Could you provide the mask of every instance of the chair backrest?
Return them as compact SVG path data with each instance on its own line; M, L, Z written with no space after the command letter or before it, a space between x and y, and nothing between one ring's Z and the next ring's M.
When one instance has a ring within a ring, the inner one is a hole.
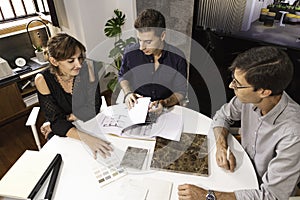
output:
M107 108L108 106L106 100L104 96L101 96L102 104L100 108L100 112L101 112Z
M41 146L38 134L36 127L36 123L40 108L41 107L33 107L25 125L27 126L31 126L32 131L36 144L38 148L39 151L41 148Z
M117 104L123 103L124 98L124 94L123 90L120 90L119 94L117 98L116 103Z

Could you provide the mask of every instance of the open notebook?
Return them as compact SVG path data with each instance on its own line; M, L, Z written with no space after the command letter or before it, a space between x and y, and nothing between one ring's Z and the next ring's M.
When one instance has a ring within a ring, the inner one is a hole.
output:
M150 102L150 97L144 97L142 98L138 98L138 102L132 110L128 110L125 104L120 104L109 107L105 110L96 116L97 123L102 133L117 135L117 136L124 137L155 140L155 137L159 136L165 138L172 140L179 141L183 126L183 120L181 114L169 111L163 112L160 116L155 116L151 115L148 111L148 106Z
M133 125L137 124L141 124L146 122L146 118L148 113L148 107L150 103L150 97L142 97L144 98L139 98L137 99L138 103L131 109L129 111L125 104L120 104L112 106L100 113L96 116L97 121L102 131L106 133L112 133L121 134L123 130L124 129Z

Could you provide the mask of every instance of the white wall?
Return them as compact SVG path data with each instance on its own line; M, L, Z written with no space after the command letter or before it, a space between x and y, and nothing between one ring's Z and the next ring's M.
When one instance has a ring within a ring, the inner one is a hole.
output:
M63 0L65 7L66 15L68 19L68 27L64 26L61 27L63 31L68 33L72 35L85 44L87 48L87 53L100 43L107 39L103 32L106 21L114 15L113 10L115 9L119 9L125 13L127 19L125 24L123 28L124 31L132 29L134 20L136 17L136 0L88 0L84 1L80 0Z
M260 10L263 6L263 1L255 0L247 0L245 9L244 14L243 20L242 31L247 31L250 27L252 22L259 18L260 12Z
M242 31L247 31L250 27L252 22L253 22L259 18L260 14L261 8L266 8L268 5L273 3L275 1L271 0L247 0L245 9L243 19Z

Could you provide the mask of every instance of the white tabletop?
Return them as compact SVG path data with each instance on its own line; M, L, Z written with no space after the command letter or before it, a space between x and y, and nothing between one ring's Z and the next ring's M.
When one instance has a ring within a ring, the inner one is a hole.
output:
M206 188L223 191L232 191L240 189L257 189L258 185L254 169L249 158L239 143L233 137L229 137L229 144L233 152L237 159L237 167L234 173L227 172L217 166L215 159L215 142L213 134L210 128L211 119L197 112L183 107L175 106L173 112L177 112L182 113L184 124L184 132L206 134L208 135L209 163L209 176L206 177L159 171L149 170L150 162L148 157L148 170L138 171L129 171L127 175L103 187L100 187L91 169L90 163L94 162L89 150L82 142L74 139L55 136L45 144L41 151L55 152L62 154L63 163L59 179L56 186L56 190L53 196L53 200L80 199L87 199L91 200L95 199L113 199L120 200L122 189L127 182L132 179L141 179L144 177L150 177L158 179L164 179L173 182L173 186L172 190L171 199L178 199L177 188L178 184L190 183L198 185ZM146 148L153 150L155 145L155 141L128 139L107 135L106 137L113 145L118 158L122 158L127 147L132 146ZM87 127L91 129L96 127L91 126L91 120Z

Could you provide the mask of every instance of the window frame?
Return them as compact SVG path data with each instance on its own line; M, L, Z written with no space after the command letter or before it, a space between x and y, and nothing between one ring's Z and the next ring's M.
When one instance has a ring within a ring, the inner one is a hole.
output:
M21 17L17 17L14 19L5 20L1 21L0 19L0 38L5 37L8 35L15 34L26 31L26 26L30 21L35 20L41 20L46 23L50 23L55 26L59 28L59 25L53 0L40 0L42 2L47 1L47 8L42 8L46 11L48 10L49 12L37 12L37 11L33 14L26 16ZM37 22L38 23L34 23L30 24L30 28L37 27L35 26L39 26L42 24ZM31 0L36 3L36 7L37 6L37 2L38 0ZM11 1L13 0L8 0Z
M23 15L17 15L16 11L17 9L12 0L8 0L9 3L13 13L14 17L8 18L4 16L3 12L0 6L0 14L2 18L1 20L0 18L0 23L4 23L14 21L16 21L20 19L28 18L41 15L38 13L41 13L45 15L49 15L50 13L49 7L47 1L48 0L32 0L32 4L30 5L33 5L35 12L36 13L30 13L28 14L27 12L29 9L28 5L27 7L24 0L19 0L22 4L23 10L25 14ZM40 3L37 2L39 1ZM42 12L40 11L43 10Z

